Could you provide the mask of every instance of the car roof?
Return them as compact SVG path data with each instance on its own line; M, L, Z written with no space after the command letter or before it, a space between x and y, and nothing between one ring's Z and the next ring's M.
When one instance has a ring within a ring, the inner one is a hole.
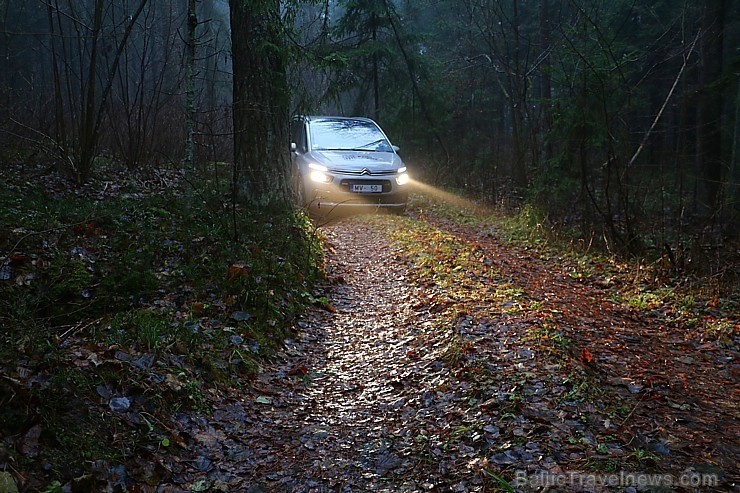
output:
M334 120L350 120L370 122L375 123L372 119L365 117L350 117L344 116L322 115L304 115L297 118L303 118L307 121Z

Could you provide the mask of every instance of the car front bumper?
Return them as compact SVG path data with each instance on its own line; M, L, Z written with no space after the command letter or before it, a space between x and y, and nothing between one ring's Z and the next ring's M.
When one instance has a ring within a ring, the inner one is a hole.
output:
M405 209L408 199L408 191L403 190L386 193L357 193L334 189L333 190L319 189L315 189L309 197L309 208L314 209L328 211L335 209L365 209L369 210L376 209L387 209L400 210Z

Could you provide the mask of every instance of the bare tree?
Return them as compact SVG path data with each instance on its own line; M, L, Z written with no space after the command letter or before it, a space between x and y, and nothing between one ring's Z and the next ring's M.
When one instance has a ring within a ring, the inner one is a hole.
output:
M63 6L59 0L50 0L47 5L50 32L55 94L56 122L55 142L65 170L82 183L91 177L92 167L99 140L99 131L105 111L106 103L111 91L121 58L132 31L148 0L141 0L134 12L129 15L122 37L118 41L113 57L108 66L103 68L100 60L104 42L103 35L105 0L95 0L91 12L80 12L78 3L70 0Z
M534 70L531 60L531 41L528 34L523 33L522 25L521 0L512 0L508 2L487 1L481 2L466 0L464 4L480 35L487 51L484 56L488 61L498 86L505 98L508 105L511 152L511 175L514 186L520 189L526 188L528 182L527 163L526 158L528 143L525 121L529 119L529 98L531 91L529 82Z
M155 160L177 155L182 142L176 142L169 132L181 133L176 130L181 126L176 121L173 125L174 118L179 118L179 113L173 113L170 108L174 106L178 95L172 88L176 86L183 70L178 54L182 51L182 42L175 29L184 17L176 7L176 0L161 0L156 5L150 4L141 15L138 26L132 34L122 56L106 110L107 116L106 126L100 129L100 145L109 147L128 169L136 169ZM127 16L126 11L111 10L111 25L124 25L125 18L117 18L115 14ZM117 43L123 32L113 32L108 36Z

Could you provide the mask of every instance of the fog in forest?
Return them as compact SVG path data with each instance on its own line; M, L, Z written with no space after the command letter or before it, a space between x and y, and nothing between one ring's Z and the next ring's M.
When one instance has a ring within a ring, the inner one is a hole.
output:
M740 34L737 3L712 0L697 3L608 1L407 1L345 0L320 2L284 2L267 23L278 27L283 42L279 56L284 61L292 113L358 115L374 117L398 144L420 180L490 202L533 206L542 216L587 235L605 238L611 249L639 252L678 239L688 228L705 233L710 243L738 224L738 74ZM186 123L188 1L180 0L71 1L30 2L7 0L0 3L1 45L4 64L0 79L0 138L4 159L19 159L47 166L85 181L95 174L91 162L105 157L132 169L181 163L187 138ZM194 102L194 161L200 166L233 160L232 60L228 1L191 2L195 15ZM267 41L253 50L274 49Z

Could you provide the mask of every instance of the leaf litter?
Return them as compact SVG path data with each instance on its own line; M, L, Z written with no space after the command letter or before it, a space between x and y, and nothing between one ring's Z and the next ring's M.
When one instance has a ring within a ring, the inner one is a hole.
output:
M178 486L193 489L207 479L214 490L295 492L326 491L544 491L548 486L519 479L576 473L587 474L712 474L719 492L738 482L736 350L697 342L676 327L612 302L605 292L566 275L561 267L450 222L423 226L414 236L415 247L404 246L403 236L413 230L407 219L381 218L354 218L332 223L322 228L330 246L325 294L334 310L317 307L298 323L296 335L270 363L263 366L251 390L238 394L227 392L208 398L215 411L211 416L180 415L177 433L188 438L188 449L162 451L160 459ZM630 485L570 484L557 491L638 491ZM207 457L213 469L198 471L183 455Z
M67 485L78 492L103 484L116 491L458 491L543 491L549 487L516 483L518 475L581 473L708 473L718 477L717 492L735 488L738 482L738 403L737 316L710 306L702 324L722 328L723 339L708 339L673 316L669 308L640 312L613 300L614 279L574 277L561 259L543 259L532 252L497 241L496 234L427 215L411 217L350 218L321 227L327 239L327 283L311 311L296 324L296 333L270 361L263 361L255 380L238 389L218 385L192 389L195 378L203 372L176 354L159 355L145 350L125 352L103 344L86 344L78 327L63 336L59 347L74 348L66 357L73 366L147 375L140 388L121 387L111 380L96 389L101 402L79 402L80 406L108 408L130 429L147 429L154 441L148 452L117 466L94 460L89 474ZM7 377L14 385L48 387L49 376L29 358ZM187 392L201 411L180 410L166 420L153 417L160 404L152 395L166 397ZM29 460L35 457L46 429L39 423L18 438L17 446ZM15 279L24 258L3 258L2 279ZM560 491L632 491L623 487L568 484ZM182 323L191 331L228 329L201 315L197 322ZM237 323L252 319L251 313L233 310L227 301L217 307ZM90 249L72 252L86 268L94 268L95 253ZM260 343L234 335L229 341L248 352ZM233 264L227 274L232 283L247 273L245 264ZM83 225L78 235L101 234ZM192 312L200 316L205 307L193 304ZM165 297L156 304L179 305Z

